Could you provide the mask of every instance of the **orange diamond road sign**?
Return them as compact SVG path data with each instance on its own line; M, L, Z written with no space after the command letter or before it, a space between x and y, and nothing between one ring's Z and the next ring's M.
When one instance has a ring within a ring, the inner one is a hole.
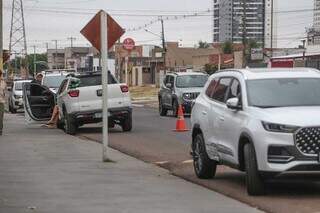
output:
M100 26L101 22L100 16L101 18L101 12L103 11L99 11L94 17L94 18L90 20L88 24L81 30L81 34L98 50L100 51L101 49L101 30ZM125 31L108 13L107 17L107 21L108 43L108 49L110 49L115 43L125 32Z

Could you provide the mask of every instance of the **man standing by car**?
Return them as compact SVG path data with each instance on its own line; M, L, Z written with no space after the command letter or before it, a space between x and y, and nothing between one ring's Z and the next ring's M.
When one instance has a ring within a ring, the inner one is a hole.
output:
M3 73L1 69L0 70L0 135L2 135L3 127L4 111L5 101L5 97L6 83L3 78Z

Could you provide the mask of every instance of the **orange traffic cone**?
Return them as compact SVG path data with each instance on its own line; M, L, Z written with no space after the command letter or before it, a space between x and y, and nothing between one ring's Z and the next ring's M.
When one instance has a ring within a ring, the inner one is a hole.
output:
M178 112L178 119L176 123L176 129L173 131L178 132L185 132L190 130L186 128L186 123L184 117L183 109L181 105L179 105Z

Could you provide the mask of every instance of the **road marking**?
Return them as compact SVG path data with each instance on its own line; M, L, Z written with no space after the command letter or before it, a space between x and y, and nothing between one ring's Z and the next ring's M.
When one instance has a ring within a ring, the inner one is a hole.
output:
M182 164L189 164L193 163L193 162L192 158L191 160L187 160L182 162Z
M159 165L163 165L169 163L169 161L162 161L160 162L156 162L153 164Z
M145 106L142 104L132 104L133 107L143 108Z

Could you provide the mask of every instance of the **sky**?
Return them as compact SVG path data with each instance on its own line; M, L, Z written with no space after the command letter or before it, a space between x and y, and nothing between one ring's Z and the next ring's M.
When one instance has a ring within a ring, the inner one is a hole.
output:
M88 46L89 44L86 40L79 32L93 16L97 12L102 9L110 13L119 24L128 31L122 38L130 37L134 39L137 44L153 44L160 45L161 43L159 36L161 32L161 25L158 20L160 15L164 18L165 32L166 41L179 41L181 46L194 46L200 40L210 42L212 41L212 18L208 10L212 8L212 0L133 0L27 0L23 0L24 4L24 9L28 52L33 51L32 46L36 46L36 52L45 52L46 41L49 43L49 48L54 48L54 44L53 40L57 39L59 48L70 46L70 41L66 38L71 37L75 37L74 46ZM313 11L309 11L313 8L313 0L278 0L277 4L277 39L278 47L294 47L302 43L300 40L305 36L305 29L312 26ZM4 0L4 47L8 49L9 41L12 0ZM303 10L299 12L283 12L291 10ZM133 28L141 30L131 31Z

